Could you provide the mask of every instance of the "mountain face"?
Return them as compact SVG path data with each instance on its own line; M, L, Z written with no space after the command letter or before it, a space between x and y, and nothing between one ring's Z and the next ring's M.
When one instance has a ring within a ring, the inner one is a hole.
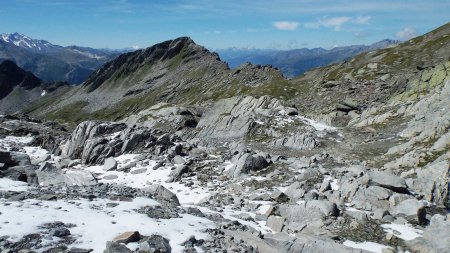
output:
M37 77L30 72L26 71L19 67L13 62L9 60L6 60L0 64L0 112L1 114L17 112L24 108L34 101L44 96L48 93L54 94L56 89L63 87L67 87L67 83L44 83Z
M33 39L21 34L15 33L11 34L0 34L0 61L8 59L14 61L18 65L26 70L30 71L43 80L47 82L65 81L72 84L80 84L95 70L99 68L106 62L120 54L116 51L89 48L85 47L72 46L64 47L52 44L47 41Z
M45 112L57 116L57 111L71 108L76 105L82 108L84 118L94 117L115 119L132 113L144 109L161 102L192 104L214 101L224 97L229 97L241 93L251 92L257 94L263 94L267 88L276 91L286 81L278 71L268 66L264 66L247 64L232 70L228 68L227 64L221 61L217 55L194 43L190 38L184 37L160 43L146 49L139 50L121 55L114 60L107 63L100 69L92 74L84 83L65 96L53 101L51 106L40 107L39 113L44 113L45 108L51 108L52 112Z
M392 40L386 39L371 45L356 45L352 46L338 47L328 50L321 48L306 49L308 48L289 50L275 50L253 49L239 49L235 48L227 49L221 49L217 50L222 59L228 63L232 69L233 68L246 62L250 62L254 64L269 64L280 69L285 77L292 77L297 76L311 69L346 60L362 52L370 51L398 44L400 42Z
M279 71L268 66L244 64L232 70L215 55L186 37L163 42L142 50L121 55L93 73L83 85L46 94L21 111L46 122L19 116L0 116L0 234L0 251L19 252L32 246L35 251L56 252L68 249L73 252L132 252L151 251L155 248L165 252L267 252L271 253L352 252L447 252L450 247L450 184L450 22L428 33L395 46L362 53L346 61L311 70L296 78L285 80ZM26 74L7 62L4 73L18 73L15 89L20 88ZM18 219L17 213L36 215L39 219ZM2 80L16 80L6 76Z

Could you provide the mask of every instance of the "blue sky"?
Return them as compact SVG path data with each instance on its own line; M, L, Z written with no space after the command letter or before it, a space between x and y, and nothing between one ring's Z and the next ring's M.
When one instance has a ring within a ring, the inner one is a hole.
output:
M146 47L162 41L182 36L190 36L196 42L208 48L217 48L240 47L289 49L294 48L330 47L357 44L369 44L385 38L404 39L427 32L450 21L450 0L321 0L200 0L194 1L180 0L39 0L2 0L0 7L0 33L20 32L34 38L47 40L55 44L66 45L76 45L104 48Z

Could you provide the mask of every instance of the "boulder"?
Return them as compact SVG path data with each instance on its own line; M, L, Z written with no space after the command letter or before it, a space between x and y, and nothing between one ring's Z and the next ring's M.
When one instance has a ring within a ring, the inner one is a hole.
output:
M143 241L139 243L139 252L143 251L144 252L149 252L170 253L171 251L171 247L169 243L169 240L159 235L155 234L148 237L146 237Z
M420 224L424 224L426 221L426 211L425 206L422 201L420 201L416 199L408 199L403 201L399 204L399 205L395 207L392 214L406 218L408 221Z
M282 230L285 218L284 218L280 216L276 216L272 215L273 216L269 216L267 220L266 225L271 228L273 232L281 232Z
M430 225L426 227L424 231L422 236L410 241L405 241L406 245L414 252L435 253L447 253L450 248L450 240L448 239L450 234L450 220L444 216L437 214L432 217L430 221Z
M105 171L116 170L118 165L117 161L112 157L110 157L106 159L104 164L103 166L103 170Z
M167 189L163 186L158 184L154 184L150 186L143 189L144 191L148 192L153 195L156 199L157 201L162 202L168 203L170 205L175 206L179 206L180 204L178 199L176 195Z
M326 200L311 200L306 202L306 208L311 209L317 209L326 216L337 216L339 215L339 211L336 204Z
M119 235L113 239L114 242L123 243L127 244L131 242L136 242L140 240L141 238L141 236L139 232L137 231L128 231L130 232L125 232Z
M378 186L389 189L396 192L401 193L407 193L407 185L405 180L393 174L387 172L381 171L369 171L364 178L370 186L371 185Z
M133 252L124 245L122 244L121 243L108 241L106 244L106 249L102 252L105 253L131 253Z
M250 172L257 171L267 167L270 163L261 155L252 155L247 153L240 157L236 164L236 166L229 171L229 175L234 178L237 178L241 176L241 174L247 174Z
M189 172L189 167L185 165L179 165L175 168L177 169L172 170L170 174L169 175L169 179L165 182L173 182L177 181L181 179L182 175L188 172Z

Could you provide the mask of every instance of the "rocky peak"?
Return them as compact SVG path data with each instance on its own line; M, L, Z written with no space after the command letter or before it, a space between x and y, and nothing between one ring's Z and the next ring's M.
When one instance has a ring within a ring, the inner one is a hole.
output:
M47 41L43 40L39 40L33 39L25 35L16 32L11 34L9 33L4 33L0 35L0 40L13 45L23 48L35 51L40 51L47 50L50 48L52 48L56 46L52 44Z
M6 96L12 91L14 87L19 85L26 89L31 89L40 85L41 84L41 80L35 76L30 72L25 71L19 67L12 61L7 60L0 64L0 99Z

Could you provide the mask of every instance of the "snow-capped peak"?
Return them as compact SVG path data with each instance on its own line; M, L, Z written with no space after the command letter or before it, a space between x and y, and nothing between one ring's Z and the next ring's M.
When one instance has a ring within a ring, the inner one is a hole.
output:
M36 40L29 37L25 35L17 33L4 33L0 35L0 40L10 44L14 44L16 46L28 49L32 49L40 51L47 49L54 46L55 45L53 45L47 41L43 40Z

